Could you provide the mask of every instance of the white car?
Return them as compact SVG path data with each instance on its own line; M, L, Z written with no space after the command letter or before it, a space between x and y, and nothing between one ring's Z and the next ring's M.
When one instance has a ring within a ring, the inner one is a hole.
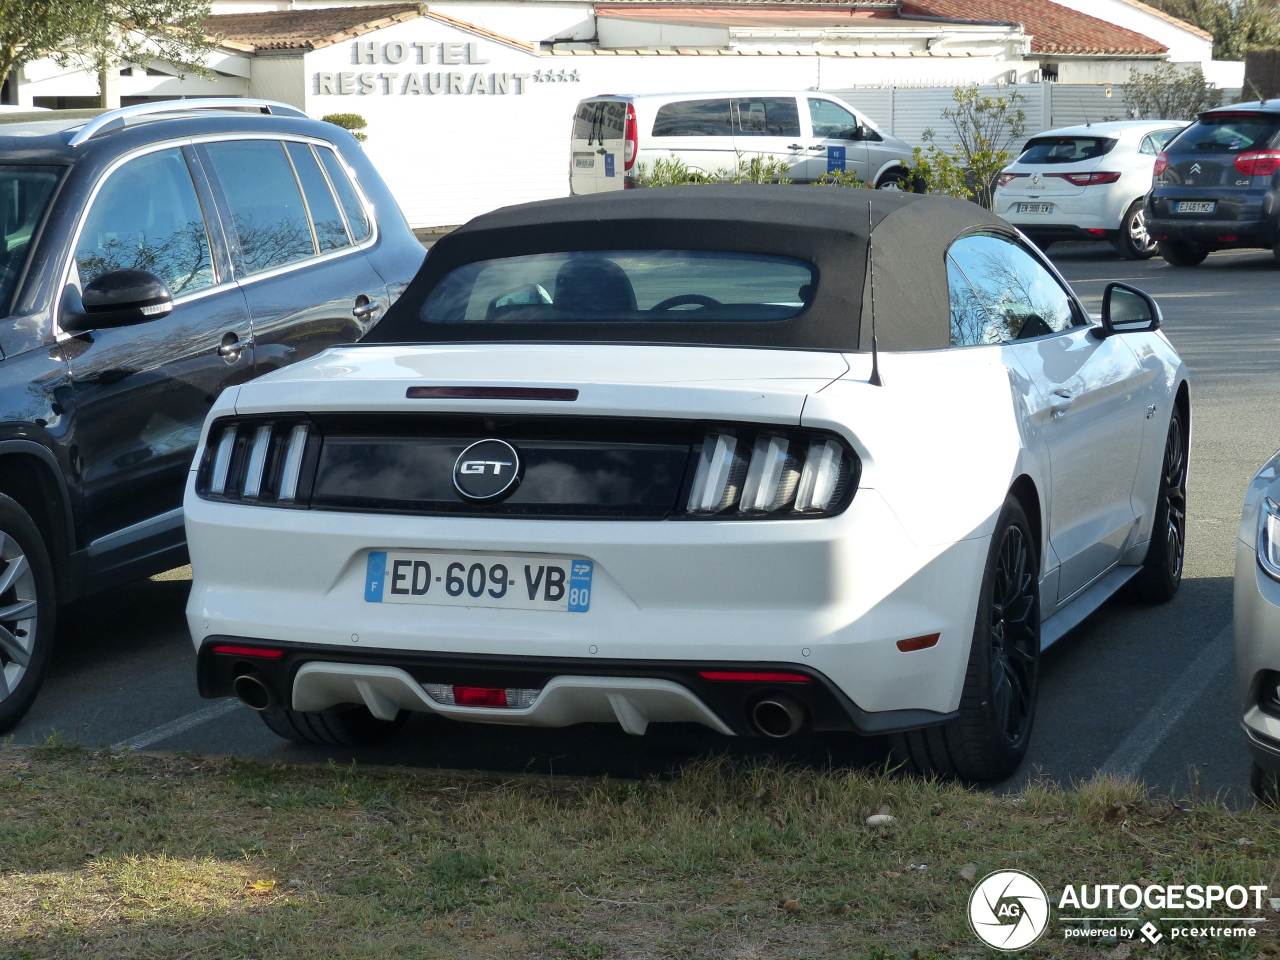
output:
M521 205L482 216L443 239L370 338L224 392L207 423L184 502L194 579L188 610L203 696L239 695L285 738L349 744L389 735L409 710L480 722L554 727L604 720L641 735L652 722L694 721L727 735L787 736L802 729L890 735L913 769L977 780L1002 779L1016 768L1031 736L1040 653L1130 580L1148 599L1170 598L1181 580L1185 455L1190 415L1186 367L1161 332L1155 302L1124 284L1109 284L1096 323L1050 264L1000 219L969 202L903 193L810 190L784 186L708 186L642 190Z
M1028 140L1019 158L999 175L992 209L1043 247L1057 240L1108 239L1124 259L1150 259L1158 250L1146 228L1143 199L1151 188L1156 157L1168 142L1187 125L1185 121L1137 120L1098 123L1049 131Z
M1252 789L1259 800L1280 805L1280 451L1254 475L1246 494L1236 548L1233 617L1237 687L1243 729L1252 758Z

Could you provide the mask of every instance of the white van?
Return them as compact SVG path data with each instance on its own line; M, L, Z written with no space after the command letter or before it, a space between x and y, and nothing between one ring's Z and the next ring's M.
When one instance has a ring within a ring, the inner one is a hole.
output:
M882 189L906 189L910 181L908 169L913 150L906 143L880 130L871 120L840 99L823 93L767 91L638 95L603 95L580 101L574 117L569 183L573 195L604 192L635 184L641 164L651 165L657 159L678 158L694 172L710 175L737 167L739 155L745 160L758 156L788 164L787 177L798 182L813 182L829 172L848 171Z

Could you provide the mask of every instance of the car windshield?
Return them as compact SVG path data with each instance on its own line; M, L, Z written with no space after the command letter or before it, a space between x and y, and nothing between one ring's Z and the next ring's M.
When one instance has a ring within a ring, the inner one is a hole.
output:
M528 323L566 321L629 322L779 321L797 315L813 299L815 271L810 264L796 259L734 252L674 250L610 250L538 254L474 262L457 268L445 276L424 302L419 318L430 323Z
M1094 159L1108 153L1118 142L1114 139L1092 136L1042 136L1029 140L1017 162L1021 163L1048 164L1074 163Z
M1189 127L1178 137L1165 147L1165 151L1169 156L1210 153L1225 154L1238 154L1246 150L1267 147L1280 130L1280 116L1261 114L1235 114L1207 117Z
M8 314L18 277L26 261L32 237L42 218L59 176L57 168L9 165L0 165L0 310Z

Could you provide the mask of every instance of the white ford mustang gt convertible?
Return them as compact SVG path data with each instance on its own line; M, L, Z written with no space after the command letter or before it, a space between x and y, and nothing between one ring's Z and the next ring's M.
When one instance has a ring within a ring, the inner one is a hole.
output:
M768 186L706 186L643 190L522 205L479 217L438 242L410 287L368 338L224 392L208 419L184 502L195 579L188 609L203 696L238 695L284 738L349 745L391 735L410 710L477 722L553 727L603 720L639 736L651 722L698 722L726 735L783 737L804 729L889 735L910 769L973 780L1002 779L1016 769L1031 736L1040 653L1125 584L1150 601L1171 598L1181 579L1190 409L1186 367L1160 331L1156 303L1130 286L1109 284L1096 322L1051 265L1002 220L971 203L910 194Z

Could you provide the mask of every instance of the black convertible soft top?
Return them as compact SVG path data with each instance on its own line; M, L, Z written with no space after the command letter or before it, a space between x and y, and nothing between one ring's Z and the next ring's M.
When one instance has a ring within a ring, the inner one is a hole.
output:
M979 228L1014 234L1003 220L973 203L949 198L864 189L790 185L719 185L640 189L523 204L481 215L437 242L413 282L363 342L630 342L701 344L851 351L871 349L869 243L874 259L875 319L880 350L908 350L946 347L951 343L945 252L959 235ZM775 322L654 322L436 323L420 320L420 308L435 286L454 269L473 262L540 253L642 249L659 250L713 250L793 257L814 264L818 276L812 302L792 319Z

